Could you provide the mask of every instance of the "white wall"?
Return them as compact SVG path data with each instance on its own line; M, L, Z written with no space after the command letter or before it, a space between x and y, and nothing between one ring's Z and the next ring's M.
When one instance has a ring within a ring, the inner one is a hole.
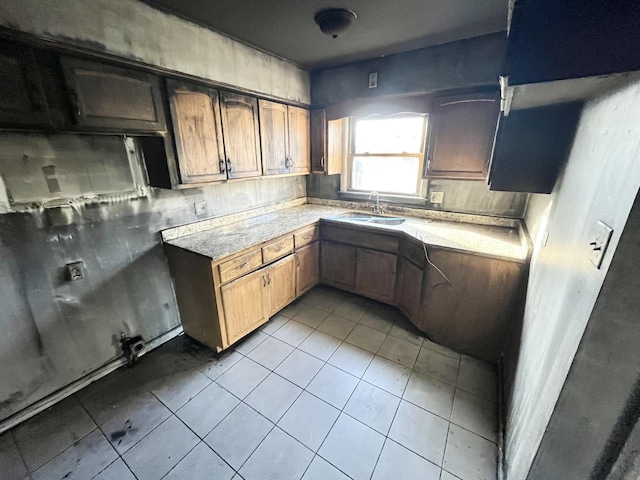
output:
M535 245L531 266L521 337L511 340L520 343L518 360L507 357L506 361L517 362L515 379L507 402L506 471L508 480L522 480L526 477L574 357L640 185L640 82L588 104L583 112L567 165L552 194L531 196L525 219ZM614 229L613 237L600 271L586 257L595 227L599 219ZM549 234L546 246L542 245L545 229Z
M120 56L256 92L306 104L310 103L309 74L298 66L258 50L221 34L157 10L137 0L12 0L4 0L0 5L0 25L5 27L30 33L46 39L52 39L87 48Z

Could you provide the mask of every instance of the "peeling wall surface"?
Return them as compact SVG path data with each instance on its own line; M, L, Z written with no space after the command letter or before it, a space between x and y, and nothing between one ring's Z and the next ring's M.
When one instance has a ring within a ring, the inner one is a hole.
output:
M505 455L507 479L522 480L526 478L566 378L624 228L640 184L640 82L592 102L584 108L567 164L551 196L531 195L525 218L534 243L523 324L513 332L505 359L505 371L515 372L514 376L507 373L506 398L507 409ZM613 228L613 236L601 268L597 269L587 257L598 220ZM549 233L544 246L545 232Z
M229 183L178 191L151 189L146 197L123 200L75 202L63 221L49 209L0 215L0 368L0 420L121 356L119 341L120 332L142 335L148 341L179 325L180 321L167 262L161 244L160 231L170 227L305 196L305 177L286 177ZM84 280L70 281L65 280L64 265L79 260L85 262ZM82 181L82 176L60 176L60 185L74 189L73 181ZM199 217L195 216L194 203L207 200L207 213ZM118 162L114 161L112 167L118 169Z
M46 39L55 40L103 53L107 53L226 84L259 93L305 104L310 104L309 74L298 66L246 45L221 34L153 8L137 0L58 0L44 3L40 0L4 0L0 6L0 26L33 34Z

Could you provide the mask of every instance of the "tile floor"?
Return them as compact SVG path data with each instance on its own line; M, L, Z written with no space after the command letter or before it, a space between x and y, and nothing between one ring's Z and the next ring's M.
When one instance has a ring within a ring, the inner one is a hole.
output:
M179 337L147 355L132 369L122 368L0 437L0 475L4 480L41 479L90 479L109 480L146 479L284 480L289 479L322 480L355 479L492 480L496 478L497 433L496 374L491 365L454 352L418 336L397 309L326 287L317 287L219 358L186 336Z

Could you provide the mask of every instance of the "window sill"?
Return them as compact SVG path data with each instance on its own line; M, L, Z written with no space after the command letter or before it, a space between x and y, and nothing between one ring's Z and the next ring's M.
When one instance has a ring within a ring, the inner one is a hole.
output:
M427 199L416 196L409 196L385 194L380 194L378 199L382 202L403 205L421 206L423 207L428 205ZM341 191L338 192L340 199L362 201L369 201L369 193L348 191Z

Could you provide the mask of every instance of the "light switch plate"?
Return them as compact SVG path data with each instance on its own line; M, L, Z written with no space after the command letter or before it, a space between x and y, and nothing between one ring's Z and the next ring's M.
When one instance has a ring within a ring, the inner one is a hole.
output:
M73 281L80 280L84 278L83 265L83 261L78 261L76 262L70 263L65 266L65 271L67 281Z
M368 88L377 88L377 80L378 82L377 76L377 72L372 72L374 73L370 73L369 76Z
M599 221L596 228L594 239L589 244L590 249L588 255L592 263L599 269L602 263L602 261L607 249L613 232L612 228L601 221Z
M442 191L431 191L429 199L430 203L435 204L442 204L444 199L444 192Z

